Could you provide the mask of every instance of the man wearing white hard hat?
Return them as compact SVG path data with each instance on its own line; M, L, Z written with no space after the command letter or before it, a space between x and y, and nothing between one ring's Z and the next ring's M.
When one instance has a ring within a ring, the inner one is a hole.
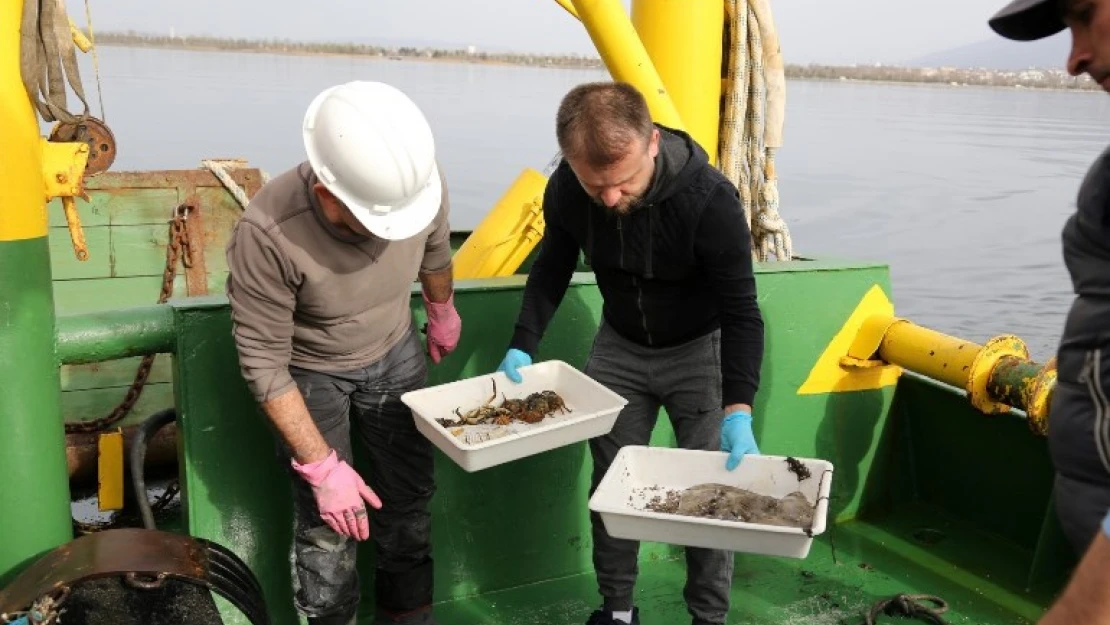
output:
M420 109L400 90L377 82L352 82L327 89L312 101L304 117L303 137L308 159L270 181L252 199L227 246L227 292L231 305L234 337L244 379L278 434L280 456L290 469L294 488L294 592L296 606L312 625L354 624L360 596L356 562L356 543L372 537L376 550L376 623L434 623L430 610L433 582L429 503L435 489L432 447L416 430L411 413L400 400L402 393L425 386L427 370L423 349L410 310L410 288L420 280L427 317L427 351L435 364L456 347L462 325L454 306L447 191L437 164L432 133ZM352 467L352 433L366 448L371 470L365 482Z

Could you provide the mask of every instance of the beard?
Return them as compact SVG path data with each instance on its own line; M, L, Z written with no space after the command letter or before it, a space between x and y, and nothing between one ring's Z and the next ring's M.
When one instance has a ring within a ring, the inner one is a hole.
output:
M641 205L643 198L639 195L631 195L622 197L615 206L606 206L599 198L591 197L591 201L596 205L613 214L622 216L630 213Z

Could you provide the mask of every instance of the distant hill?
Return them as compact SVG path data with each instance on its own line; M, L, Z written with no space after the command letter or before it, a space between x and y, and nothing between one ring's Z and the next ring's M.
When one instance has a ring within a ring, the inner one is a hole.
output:
M1064 69L1071 43L1070 34L1065 31L1050 38L1033 42L1016 42L998 37L959 47L937 52L901 63L909 67L937 67L980 68L998 70L1021 70L1030 68L1047 69Z

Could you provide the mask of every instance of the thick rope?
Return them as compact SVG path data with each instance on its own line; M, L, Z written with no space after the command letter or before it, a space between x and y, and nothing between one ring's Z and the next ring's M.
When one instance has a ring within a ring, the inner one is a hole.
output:
M228 172L228 168L241 168L245 166L245 161L241 160L234 160L226 159L222 160L210 159L204 159L201 163L214 174L237 201L244 210L250 201L245 191L232 177ZM265 171L260 170L262 178L262 183L265 184L269 181L270 177Z
M774 150L781 146L785 85L782 61L772 16L766 0L726 0L730 46L727 51L728 75L721 125L719 160L721 170L739 189L752 237L753 254L758 261L765 262L773 256L778 260L790 260L793 256L792 243L787 226L779 214L779 198L774 167Z
M21 77L30 100L44 121L77 124L88 118L89 108L81 82L69 19L63 0L25 0L21 28ZM66 79L85 108L79 116L71 113L67 107Z

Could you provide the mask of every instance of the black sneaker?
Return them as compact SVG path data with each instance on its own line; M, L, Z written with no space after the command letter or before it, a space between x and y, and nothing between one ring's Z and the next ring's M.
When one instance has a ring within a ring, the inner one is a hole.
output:
M633 607L632 612L632 622L630 623L614 618L611 611L607 610L597 610L592 613L585 625L639 625L638 607Z

